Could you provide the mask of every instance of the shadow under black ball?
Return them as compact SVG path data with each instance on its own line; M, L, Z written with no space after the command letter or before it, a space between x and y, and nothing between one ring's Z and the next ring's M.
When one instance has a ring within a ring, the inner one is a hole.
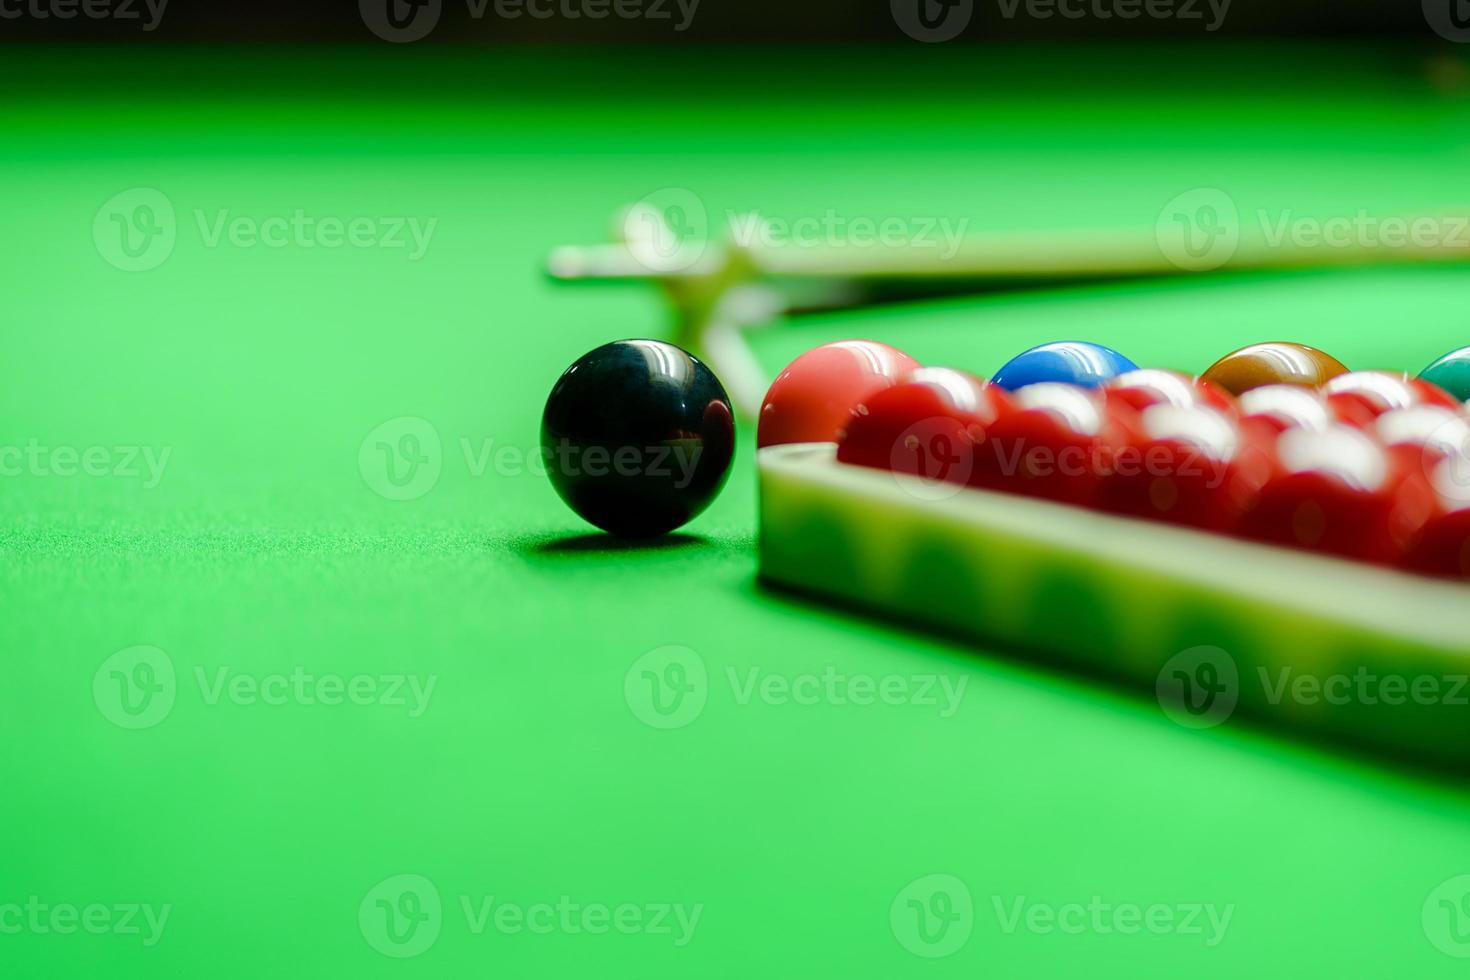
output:
M614 534L636 538L657 535L679 528L705 509L725 484L734 450L735 426L730 402L718 378L701 362L677 346L654 340L624 340L598 347L573 363L553 386L543 414L541 441L551 482L564 501L589 523Z

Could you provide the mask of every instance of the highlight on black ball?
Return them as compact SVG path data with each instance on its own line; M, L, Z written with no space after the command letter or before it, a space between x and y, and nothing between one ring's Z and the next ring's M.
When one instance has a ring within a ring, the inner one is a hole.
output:
M734 413L724 388L710 369L687 351L663 341L635 339L613 342L594 349L573 363L554 384L543 413L541 441L548 474L557 493L577 514L600 529L625 537L645 537L666 533L686 524L708 506L726 482L735 444Z

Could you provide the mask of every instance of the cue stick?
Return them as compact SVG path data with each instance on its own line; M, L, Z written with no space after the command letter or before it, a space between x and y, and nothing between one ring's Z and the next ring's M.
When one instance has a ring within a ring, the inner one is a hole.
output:
M1135 278L1199 275L1208 272L1270 271L1467 261L1470 249L1445 238L1396 246L1358 242L1345 246L1238 241L1224 260L1192 270L1187 253L1180 262L1168 256L1154 230L1082 231L1072 232L996 231L964 236L947 258L930 248L887 245L742 244L733 240L681 243L658 209L638 204L622 211L618 243L556 248L547 261L548 276L559 282L654 282L663 289L675 313L675 342L708 361L727 389L738 412L754 419L768 383L745 337L745 330L766 326L786 314L964 293ZM1445 216L1423 216L1444 223Z

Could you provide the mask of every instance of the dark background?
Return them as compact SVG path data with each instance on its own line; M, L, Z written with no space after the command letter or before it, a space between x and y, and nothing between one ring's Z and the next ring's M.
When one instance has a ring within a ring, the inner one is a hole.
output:
M701 0L689 29L676 34L669 21L570 18L560 14L546 19L497 17L489 7L481 18L471 16L468 0L445 0L441 21L425 43L448 44L680 43L859 42L916 43L898 30L887 3L870 0ZM355 0L313 4L273 0L170 0L157 30L143 33L138 21L115 18L36 16L34 9L50 10L85 0L0 0L0 42L84 40L163 43L186 41L231 42L344 42L383 43L366 30ZM1022 9L1010 18L1003 15L999 0L977 0L974 16L960 42L977 43L1014 39L1261 37L1416 35L1431 39L1420 0L1234 0L1220 29L1207 35L1201 20L1159 19L1033 18ZM89 0L114 6L130 4L141 13L144 0ZM1470 0L1427 0L1431 3L1457 2L1470 8ZM1196 3L1208 15L1205 0Z

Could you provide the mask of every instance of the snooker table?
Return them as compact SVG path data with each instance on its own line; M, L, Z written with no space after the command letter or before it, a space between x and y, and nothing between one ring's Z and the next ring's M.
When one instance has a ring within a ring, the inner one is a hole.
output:
M653 289L556 287L538 269L552 246L604 238L609 213L657 187L693 188L709 207L784 215L959 216L994 229L1151 227L1166 200L1193 187L1225 188L1246 213L1408 212L1461 205L1470 149L1470 87L1462 53L1425 47L1216 43L1182 47L782 49L753 61L749 51L589 52L370 46L350 49L10 48L0 66L0 189L10 245L0 346L0 651L7 674L0 688L0 974L16 977L492 976L1463 977L1470 930L1470 790L1459 776L1352 753L1242 722L1191 731L1150 697L924 630L806 601L757 582L753 425L745 423L725 493L682 533L636 545L594 534L562 505L533 464L545 392L568 362L605 340L667 332L667 314ZM822 341L865 336L982 375L1029 345L1073 335L1109 344L1145 365L1196 371L1241 344L1280 337L1320 346L1352 366L1416 370L1470 339L1470 267L1434 265L1059 285L794 317L753 338L767 372ZM174 212L172 252L157 262L109 245L105 203L122 193L139 235L164 220L155 191ZM367 218L357 245L318 222ZM684 699L652 696L649 677L678 680Z

